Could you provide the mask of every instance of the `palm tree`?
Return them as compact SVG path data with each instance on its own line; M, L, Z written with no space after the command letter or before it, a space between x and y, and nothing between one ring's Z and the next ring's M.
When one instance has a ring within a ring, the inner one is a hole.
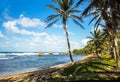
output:
M104 41L102 40L104 40L103 37L102 32L100 30L96 29L95 28L94 32L90 32L91 36L87 37L88 39L89 37L90 41L88 43L92 45L93 45L92 48L94 45L95 52L98 58L100 58L99 54L101 50L101 45L102 45Z
M56 7L52 5L48 5L47 7L52 9L57 12L57 14L51 15L46 18L46 22L50 22L49 23L46 27L47 28L53 25L54 24L60 19L62 20L64 30L65 30L68 47L68 49L70 57L72 63L74 63L72 56L70 45L69 37L67 27L66 28L68 18L71 18L73 21L75 23L81 27L84 28L80 23L81 20L79 16L76 15L77 12L79 15L80 11L76 9L81 3L83 1L81 0L75 4L74 5L74 0L52 0L56 3L58 3L56 4L60 7Z
M120 1L118 0L89 0L91 1L87 8L83 11L82 16L83 17L91 16L92 14L93 18L90 22L90 23L96 19L97 19L95 25L95 27L97 27L101 24L100 23L104 21L105 26L106 24L106 29L108 30L110 41L111 39L112 46L111 44L112 51L114 55L114 59L115 57L117 67L118 67L119 57L120 59L118 51L117 37L116 35L118 27L118 20L120 17L120 12L119 14L120 6Z
M112 29L113 33L112 31L112 41L113 45L112 43L113 46L114 56L116 60L117 66L118 68L120 65L120 60L119 62L120 57L119 56L118 45L117 41L118 43L117 39L117 35L118 25L118 19L117 21L118 17L120 20L120 12L119 14L120 6L120 1L118 0L110 0L109 3L111 4L108 5L110 9L111 14L110 12L111 17Z

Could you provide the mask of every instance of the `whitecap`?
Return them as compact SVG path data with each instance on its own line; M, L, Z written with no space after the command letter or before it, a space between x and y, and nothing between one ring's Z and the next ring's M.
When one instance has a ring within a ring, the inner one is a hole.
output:
M16 58L14 57L5 57L7 58L3 57L1 58L0 59L1 60L10 60Z
M11 53L11 55L23 56L33 55L37 55L37 53Z

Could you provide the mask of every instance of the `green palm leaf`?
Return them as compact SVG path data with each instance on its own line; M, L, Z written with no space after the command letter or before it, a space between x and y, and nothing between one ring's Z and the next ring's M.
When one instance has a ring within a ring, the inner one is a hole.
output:
M60 9L55 7L51 5L47 5L47 7L52 9L58 12L60 12Z
M90 23L89 21L89 26L97 17L98 19L99 15L95 15L97 16L93 17L93 19L91 19Z
M61 14L56 14L58 15L51 15L47 17L45 22L49 22L61 16Z
M78 16L73 14L68 15L74 19L76 19L82 22L84 21Z
M59 20L59 18L55 20L47 25L45 28L46 29L50 27L54 24Z
M83 27L82 24L80 24L77 20L73 19L72 19L74 23L78 25L82 28L84 29L84 25Z
M74 9L80 6L81 4L84 0L79 0L72 9Z
M99 25L101 21L101 17L99 17L96 22L94 26L94 27L98 28Z

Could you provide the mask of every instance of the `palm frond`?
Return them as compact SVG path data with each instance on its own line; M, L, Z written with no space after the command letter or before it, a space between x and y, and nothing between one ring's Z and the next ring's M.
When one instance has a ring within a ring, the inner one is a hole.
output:
M82 11L78 10L70 10L67 12L72 13L80 13Z
M101 21L101 17L99 17L94 25L94 28L98 28L99 25Z
M89 12L90 11L93 9L94 5L95 3L96 5L97 0L93 0L87 8L83 11L82 16L83 17L87 16L87 15Z
M89 36L85 38L93 39L94 38Z
M70 5L68 0L62 0L63 6L63 10L66 11L70 8Z
M59 18L55 20L47 25L45 28L46 29L50 27L54 24L59 20Z
M72 18L73 22L78 25L82 28L84 29L84 26L81 24L76 20Z
M55 19L61 16L61 14L56 14L58 15L51 15L46 18L45 22L50 22L50 21Z
M51 5L47 5L47 7L52 9L58 12L60 12L60 9Z
M93 12L92 12L86 15L86 17L93 15L99 14L97 13L99 12L95 11Z
M94 36L94 33L92 32L89 33L93 36Z
M107 10L108 8L108 0L105 0L105 2L103 10Z
M64 10L64 6L62 1L60 0L56 0L56 1L62 10L63 8Z
M98 16L99 18L99 15L95 15L97 16L93 17L93 20L92 18L88 25L90 25Z
M73 1L75 0L70 0L69 3L70 8L73 4L75 2Z
M79 0L72 9L74 9L80 6L81 4L84 0Z
M106 28L106 26L102 24L98 24L101 26L105 28Z
M76 19L82 22L84 21L78 16L73 14L70 14L70 18L71 17L74 19Z

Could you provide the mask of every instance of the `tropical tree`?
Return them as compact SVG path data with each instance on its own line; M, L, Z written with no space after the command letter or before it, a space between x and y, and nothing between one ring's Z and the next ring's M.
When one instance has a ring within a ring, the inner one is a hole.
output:
M67 27L66 28L68 18L71 18L75 24L76 24L83 28L83 27L80 22L81 20L79 16L78 17L77 12L79 15L80 11L80 10L75 9L78 7L79 7L80 3L81 5L82 0L81 0L78 2L74 4L74 0L53 0L56 4L57 2L58 7L51 5L47 5L47 7L52 9L57 12L57 14L51 15L46 18L46 22L50 22L49 23L46 27L47 28L53 25L54 24L60 19L62 20L64 31L65 29L66 36L68 47L68 49L70 57L72 63L74 63L72 56L70 45L69 37Z
M89 37L90 41L88 43L94 46L91 47L94 47L95 52L98 58L100 58L99 53L100 55L101 49L101 45L102 45L104 41L103 36L101 31L97 29L95 29L94 32L90 32L91 36L87 37L88 39Z
M110 39L112 44L111 43L112 48L111 46L112 50L111 48L113 54L116 61L117 68L118 66L120 57L119 56L118 49L117 38L116 34L118 29L118 24L120 17L120 11L119 13L120 7L120 1L118 0L90 0L90 3L87 8L83 11L82 16L83 17L91 16L92 14L93 18L90 22L90 23L95 20L96 20L95 26L93 27L98 27L101 23L105 23L103 24L106 25L106 29L108 30L109 36Z

